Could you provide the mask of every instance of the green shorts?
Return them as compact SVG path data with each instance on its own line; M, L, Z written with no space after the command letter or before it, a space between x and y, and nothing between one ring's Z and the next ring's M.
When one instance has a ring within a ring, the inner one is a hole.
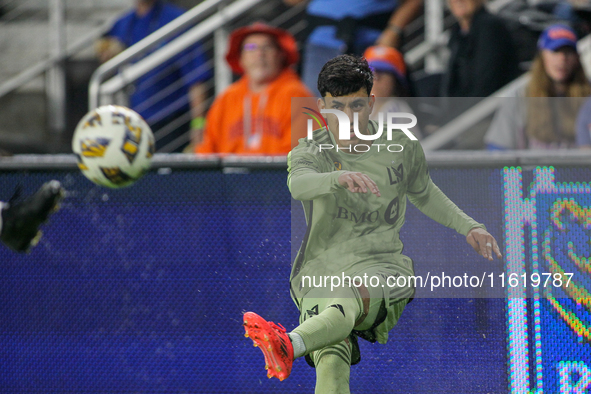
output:
M412 259L402 255L395 263L387 263L380 265L374 265L366 270L361 270L350 276L351 282L346 276L341 287L330 289L319 287L311 290L297 303L300 311L300 324L306 320L318 314L341 298L354 298L358 304L360 313L356 318L355 327L353 331L358 336L373 342L377 341L386 344L388 337L388 333L397 323L406 305L412 298L414 294L414 287L411 281L406 279L414 274Z

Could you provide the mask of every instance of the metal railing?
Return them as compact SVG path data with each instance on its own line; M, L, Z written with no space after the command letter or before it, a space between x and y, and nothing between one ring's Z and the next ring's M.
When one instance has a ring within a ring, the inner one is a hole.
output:
M206 0L201 4L107 62L97 69L90 82L89 89L89 109L93 109L103 104L113 100L113 95L142 76L146 73L205 37L239 16L263 0L239 0L223 8L219 12L205 20L161 48L121 71L121 66L142 55L158 44L174 36L200 20L202 14L220 5L223 0ZM438 36L436 40L424 42L408 52L406 58L410 66L417 64L427 55L447 42L448 36L444 34ZM120 70L118 74L107 80L108 75L113 75L118 70ZM303 27L299 25L294 33Z
M109 30L109 24L104 25L95 29L86 35L69 45L67 47L64 53L60 55L53 55L25 69L17 75L1 84L0 85L0 98L14 91L38 76L42 75L42 74L64 60L71 57L82 50L90 46L101 36Z
M146 75L151 77L156 69L161 75L172 71L158 69L168 61L197 43L208 53L213 52L212 59L206 67L213 63L214 79L204 84L209 91L215 90L215 95L220 93L230 84L232 75L224 60L230 23L253 10L259 11L266 6L279 6L281 1L243 0L229 1L207 0L115 57L98 68L92 77L89 86L89 110L110 103L127 104L119 99L129 97L124 91L135 83L140 83L145 86L144 82ZM177 127L190 121L191 113L174 116L176 120L154 131L157 141L167 141L160 144L159 152L171 152L188 142L188 136L180 136ZM436 52L446 44L447 34L440 34L430 40L418 44L407 53L407 60L410 67L419 65L428 54ZM295 35L306 27L306 20L297 20L296 16L304 10L305 4L288 9L282 14L269 21L270 25L283 27ZM157 97L145 98L141 108L159 107L158 113L148 115L148 124L155 124L166 117L168 102L159 102ZM414 31L421 28L414 23L411 27ZM170 143L173 134L176 139ZM168 92L175 88L171 86ZM287 20L293 24L288 25ZM441 0L429 0L437 2Z
M225 8L223 12L219 12L207 19L161 48L147 56L141 61L134 64L122 70L117 75L105 82L99 87L99 81L104 74L100 69L96 71L90 83L89 95L89 108L96 108L100 101L96 100L98 93L103 96L110 96L117 92L169 59L186 49L239 15L263 0L240 0ZM113 66L109 65L107 69L112 70L111 67L118 67L121 62L129 60L129 55L121 59L113 58L118 61ZM220 0L209 0L217 3ZM171 27L172 31L178 31Z
M499 90L495 93L479 102L469 109L443 126L431 135L425 138L421 143L425 151L441 149L465 133L470 131L471 128L496 112L501 102L500 97L515 97L515 92L526 85L529 79L529 75L525 74L520 77Z
M224 63L223 56L226 47L227 35L223 28L226 24L259 4L263 0L242 0L233 2L229 0L206 0L171 23L99 67L93 77L89 86L89 105L92 109L104 101L100 97L107 98L105 102L113 102L113 95L118 92L177 52L208 35L214 32L214 38L210 45L215 53L215 81L214 86L217 93L221 92L231 81L231 74ZM88 47L110 28L111 23L107 23L67 46L55 51L46 59L26 69L10 80L0 84L0 98L29 82L36 77L53 70L67 58ZM414 47L406 53L405 57L409 67L414 67L435 54L446 45L449 36L447 31L437 35L432 28L426 40L420 43L413 42ZM466 116L462 122L458 119L454 124L447 125L434 135L425 140L427 149L437 149L462 133L457 127L472 123ZM121 67L145 54L161 43L176 36L182 32L186 32L183 36L177 38L150 55L124 69ZM303 9L305 5L301 7L294 7L270 23L277 25L295 15ZM63 0L50 0L56 5L58 12L61 3L62 10L55 14L56 25L59 25L60 12L63 13ZM429 14L407 27L415 31L424 24ZM295 34L305 27L306 21L300 21L288 29ZM427 0L428 8L432 10L437 6L442 6L441 0ZM4 17L20 18L22 9L17 8ZM59 94L59 71L53 83L49 83ZM217 10L216 14L203 21L203 16ZM55 42L62 42L63 37L56 33ZM64 111L57 106L53 112L59 113ZM58 103L62 101L52 99L50 103ZM450 22L446 20L442 26L447 26ZM59 129L59 119L54 127ZM56 75L54 71L47 75Z
M88 33L68 45L66 34L66 0L22 1L13 0L2 3L7 11L0 20L0 28L10 31L25 32L27 26L33 26L38 29L37 25L47 23L47 28L43 35L43 39L47 38L47 45L36 49L25 47L19 53L18 59L23 56L21 63L34 64L23 69L21 64L15 61L15 65L22 68L15 69L12 75L8 72L10 68L3 70L8 79L0 83L0 98L10 94L41 76L45 77L39 91L45 94L47 116L44 127L57 134L64 132L66 128L66 76L65 61L85 49L92 46L96 39L106 32L109 27L111 21L107 20L100 26L84 27ZM9 40L13 39L7 33L2 39ZM36 34L33 30L29 35ZM84 8L78 5L79 10ZM40 41L38 36L35 41Z
M142 114L153 128L157 143L157 147L160 152L171 152L181 150L190 140L189 126L195 107L195 102L190 105L187 95L183 93L188 87L186 80L196 76L206 93L205 102L199 104L203 109L208 106L215 95L223 91L232 81L232 74L225 62L225 54L230 23L250 13L272 10L279 1L247 0L206 0L99 67L92 76L89 86L89 109L95 108L101 105L116 103L125 105L130 97L134 100L131 107ZM161 92L147 96L130 96L125 90L132 86L139 86L143 89L150 87ZM194 63L194 69L189 76L184 75L187 71L187 66L183 70L178 64L194 61L190 58L195 54L198 48L203 63ZM275 26L289 19L299 11L290 9L269 23ZM177 83L164 87L160 81L173 75L184 74ZM204 76L214 72L214 79L204 80ZM303 28L296 22L294 26L283 28Z
M587 166L591 165L591 156L587 150L563 150L533 151L526 150L489 151L432 151L426 152L426 160L431 168L471 168L517 166L527 167L536 166L571 166L576 165ZM212 155L172 154L156 153L153 159L151 169L156 170L161 168L180 169L237 168L258 169L287 168L287 156L244 156ZM74 154L62 154L60 155L17 155L9 157L0 157L0 171L62 170L78 170L77 159Z
M121 75L115 76L110 88L104 88L100 85L109 77L120 71L121 66L130 62L151 50L160 43L168 40L200 22L204 14L224 4L227 0L206 0L163 27L103 64L97 69L91 78L89 85L89 109L93 109L101 105L100 95L113 90L113 86L121 89L133 82L147 71L167 60L175 54L193 44L206 34L201 35L194 41L187 43L186 39L182 40L184 46L179 50L181 37L176 38L167 45L156 51L141 61L134 64L131 68L126 70L125 78ZM248 3L257 2L261 0L242 0ZM187 34L200 27L202 23L187 32ZM143 73L137 73L139 65ZM143 66L146 62L149 67ZM177 49L175 53L171 48ZM212 33L213 29L206 32Z
M213 47L215 71L214 80L208 83L208 87L214 87L216 95L224 90L231 80L231 74L223 59L226 48L227 36L227 24L250 10L257 5L262 5L263 0L239 0L233 1L207 0L99 67L92 78L89 87L89 108L93 109L103 104L117 103L116 95L165 62L206 37L213 37L205 47ZM405 59L410 68L414 68L424 63L427 71L441 71L442 63L442 54L449 39L449 31L444 30L451 24L442 11L445 5L442 0L427 0L423 24L430 26L425 32L425 39L406 52ZM452 121L424 140L425 149L430 150L439 149L452 141L480 121L493 113L497 107L497 100L484 100L476 106ZM302 10L292 9L270 23L276 26ZM493 97L502 97L525 81L521 79L496 93ZM294 34L304 28L306 23L304 19L289 29ZM176 125L171 125L161 132L156 132L157 139L168 134ZM167 44L150 53L153 48L168 40ZM188 113L181 121L186 122L191 119ZM417 30L418 24L412 24L411 29ZM501 4L503 0L497 0L494 4ZM145 105L153 104L153 100ZM162 152L170 151L163 148ZM138 60L142 55L146 56Z

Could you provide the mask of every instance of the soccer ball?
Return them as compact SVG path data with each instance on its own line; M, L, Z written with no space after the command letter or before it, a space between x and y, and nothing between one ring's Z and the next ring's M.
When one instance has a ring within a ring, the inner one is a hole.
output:
M121 106L108 105L97 108L85 115L77 125L72 142L72 148L78 159L78 166L86 178L99 185L114 188L129 186L139 179L149 168L155 149L154 136L149 126L141 116L132 110Z

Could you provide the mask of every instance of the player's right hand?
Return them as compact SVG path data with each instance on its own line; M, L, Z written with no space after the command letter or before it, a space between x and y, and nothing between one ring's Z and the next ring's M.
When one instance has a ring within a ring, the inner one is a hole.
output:
M502 260L502 255L498 246L497 242L493 236L481 227L476 227L471 229L468 233L466 237L467 242L471 245L476 252L481 255L490 261L494 260L493 259L493 251L497 258Z
M338 181L340 185L344 187L348 190L354 193L367 193L368 190L374 194L379 197L381 196L377 185L370 177L363 173L347 171L339 176Z

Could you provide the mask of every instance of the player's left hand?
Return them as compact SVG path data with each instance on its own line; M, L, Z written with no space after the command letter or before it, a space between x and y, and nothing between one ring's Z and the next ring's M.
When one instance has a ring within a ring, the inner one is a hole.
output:
M470 230L466 237L467 242L473 247L475 251L490 261L494 260L493 259L493 251L499 260L502 258L498 245L495 239L492 235L482 228L476 227Z

